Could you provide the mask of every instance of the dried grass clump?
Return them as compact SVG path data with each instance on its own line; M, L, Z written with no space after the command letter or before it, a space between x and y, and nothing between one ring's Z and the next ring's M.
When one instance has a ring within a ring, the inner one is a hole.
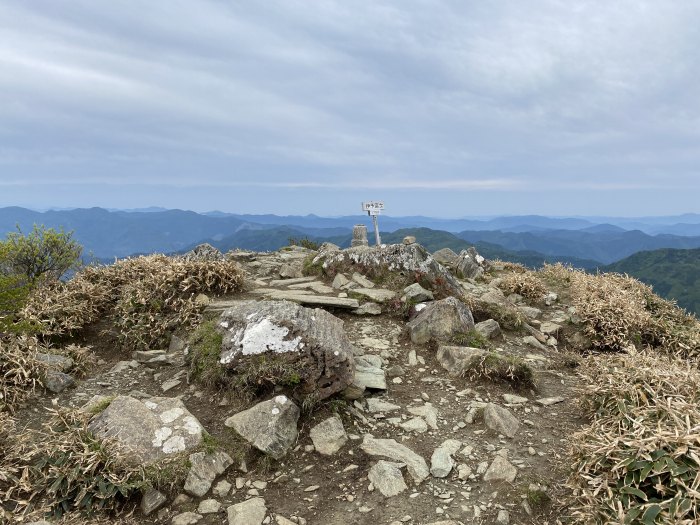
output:
M27 303L20 313L20 318L34 327L38 333L44 336L69 336L79 331L84 327L96 321L103 313L110 299L110 288L106 283L87 279L83 272L79 272L74 278L67 282L57 281L48 282L36 288L29 296Z
M517 273L524 273L530 271L527 267L521 264L508 261L504 261L496 259L491 262L491 267L497 267L501 268L505 271Z
M19 403L26 399L36 388L42 386L42 379L45 369L45 365L36 359L36 355L39 350L39 345L36 338L28 336L7 336L0 339L0 413L5 412L13 413Z
M524 272L510 273L502 277L499 286L504 292L518 294L526 298L535 300L540 299L548 292L535 272L529 271Z
M520 330L527 320L524 314L514 305L508 302L497 304L479 299L474 297L468 297L465 302L469 307L476 320L482 320L493 319L497 321L502 328L510 330Z
M606 351L623 351L632 346L640 348L655 348L663 352L694 359L700 358L700 324L697 319L676 306L673 302L665 300L655 295L650 287L626 275L610 273L593 275L558 264L546 266L541 272L545 278L567 285L578 316L584 323L583 333L591 340L594 349Z
M76 411L56 411L40 431L26 431L9 441L5 455L0 460L0 472L5 472L5 479L0 479L0 499L8 505L14 505L15 515L38 510L45 510L57 518L69 512L80 511L88 514L97 511L119 513L123 511L130 500L146 483L143 467L134 467L126 465L109 441L99 441L86 429L89 415Z
M44 337L73 335L104 316L111 316L120 330L120 343L129 348L142 348L165 343L165 334L176 327L191 326L199 320L203 306L195 303L195 297L200 293L223 294L241 290L243 282L243 274L236 262L228 260L188 260L160 255L150 255L121 260L110 266L87 267L79 272L68 282L58 282L36 289L22 313L22 318L39 327L38 333Z
M585 376L589 384L583 392L582 406L593 418L592 426L574 436L573 453L575 458L574 473L569 482L574 491L577 508L576 515L579 523L694 524L700 522L700 373L695 365L672 357L633 352L629 355L601 357L590 361Z
M194 325L200 320L203 306L194 301L197 295L204 292L224 294L240 290L242 286L243 276L236 262L224 260L212 261L191 261L155 255L134 259L138 264L131 263L127 267L127 272L134 272L141 276L139 280L129 282L122 287L120 296L114 308L115 325L119 330L119 339L123 346L130 348L145 348L167 344L166 335L175 329Z
M465 369L464 374L472 381L478 378L485 378L494 381L499 381L507 383L517 389L530 388L534 387L534 375L533 371L525 361L515 356L500 355L492 352L482 356L473 358Z

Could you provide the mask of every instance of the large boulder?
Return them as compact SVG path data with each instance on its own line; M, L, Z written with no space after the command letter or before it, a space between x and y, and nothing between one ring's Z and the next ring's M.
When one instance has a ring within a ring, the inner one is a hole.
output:
M181 400L176 398L154 397L141 401L129 396L117 396L105 410L91 420L88 429L99 438L108 438L114 441L123 453L127 461L132 464L146 464L154 462L171 455L194 449L201 443L203 428L199 422L186 408Z
M474 319L468 306L458 299L452 297L430 303L419 311L418 315L411 321L406 324L412 341L416 344L424 344L431 340L448 341L457 333L465 333L474 328Z
M404 277L408 283L415 282L417 278L426 286L430 287L434 291L439 291L448 295L462 297L463 291L459 283L449 271L432 257L420 244L395 244L369 247L363 245L342 250L320 250L313 260L313 265L320 265L327 274L334 275L340 272L354 271L358 268L362 268L364 273L370 276L381 276L391 273Z
M464 279L475 279L481 276L484 272L486 260L478 254L474 247L470 247L469 249L460 251L455 268L457 276Z
M354 379L354 349L343 328L343 321L322 309L310 309L288 301L242 301L233 308L227 309L222 313L219 325L224 331L220 361L222 365L232 369L243 368L251 357L266 353L288 361L293 368L300 371L300 393L307 395L312 393L319 399L324 399L346 388Z
M442 265L450 268L454 268L456 266L459 259L459 255L449 248L444 248L433 253L433 258Z
M279 395L274 398L260 403L248 409L233 415L224 422L225 426L232 428L242 437L259 450L278 460L285 456L287 452L296 440L298 432L297 423L300 412L298 407L284 395Z

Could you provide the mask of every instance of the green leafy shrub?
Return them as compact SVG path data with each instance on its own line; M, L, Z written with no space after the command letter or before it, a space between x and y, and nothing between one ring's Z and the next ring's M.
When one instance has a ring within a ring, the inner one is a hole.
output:
M488 345L488 340L480 333L474 329L472 329L466 332L461 332L455 333L452 337L452 342L457 345L485 349Z

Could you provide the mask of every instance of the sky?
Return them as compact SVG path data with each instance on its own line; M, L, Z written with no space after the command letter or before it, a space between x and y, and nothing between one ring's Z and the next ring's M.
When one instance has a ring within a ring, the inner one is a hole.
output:
M0 206L137 208L151 206L246 213L341 215L359 213L362 200L383 200L388 214L451 217L515 214L632 216L700 212L700 2L528 0L495 1L433 0L279 0L253 1L167 0L97 2L90 0L5 0L0 5Z

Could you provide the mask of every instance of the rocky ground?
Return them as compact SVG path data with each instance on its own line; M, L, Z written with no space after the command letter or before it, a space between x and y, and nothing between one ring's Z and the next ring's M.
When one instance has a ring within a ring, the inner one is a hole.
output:
M569 436L583 425L576 402L578 383L574 358L565 350L575 338L575 314L554 290L534 302L515 296L506 297L498 286L498 268L492 269L489 279L469 279L462 271L459 283L467 297L497 306L508 304L526 317L526 327L511 331L488 319L476 319L483 348L439 337L420 324L421 306L408 327L400 297L405 293L410 304L434 304L420 287L406 291L381 285L355 272L338 273L334 278L300 274L311 253L299 248L269 254L235 253L247 273L248 291L231 297L209 298L208 316L216 320L222 312L250 300L289 300L311 308L323 308L344 322L342 328L352 347L349 354L356 367L354 384L298 415L291 400L274 391L253 409L280 414L268 455L279 459L242 459L227 448L237 442L231 436L250 432L249 442L258 439L265 429L256 427L262 415L255 413L247 421L233 417L243 409L234 392L208 390L190 379L183 333L173 338L170 348L122 355L98 329L84 337L96 349L97 364L73 387L46 398L19 416L19 420L36 427L48 409L58 406L80 407L116 397L123 405L111 406L118 425L149 427L150 418L157 416L156 433L162 432L156 448L178 447L205 429L219 445L220 452L201 452L191 462L188 481L172 495L150 493L129 520L134 523L325 524L550 524L567 522L565 481L569 473L567 458ZM463 372L466 364L481 353L514 359L534 372L534 384L519 385L499 377L471 377ZM95 432L109 435L116 423L107 421L107 409L91 423Z

